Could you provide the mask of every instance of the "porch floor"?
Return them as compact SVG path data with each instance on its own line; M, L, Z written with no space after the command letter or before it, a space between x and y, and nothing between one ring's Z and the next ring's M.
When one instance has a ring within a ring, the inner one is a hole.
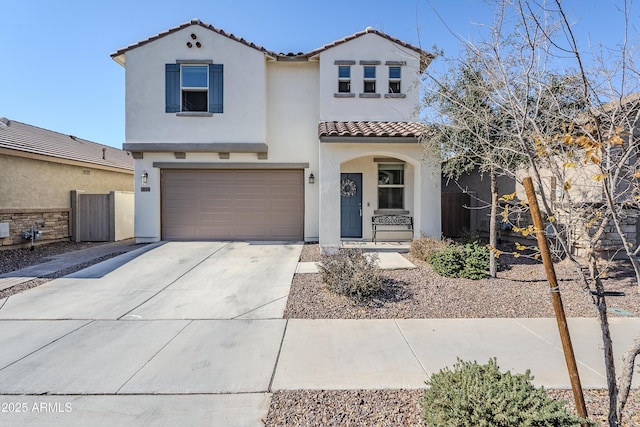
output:
M375 243L368 240L361 239L359 240L341 240L341 247L346 248L358 248L366 251L379 252L393 252L404 253L408 252L412 241L379 241Z

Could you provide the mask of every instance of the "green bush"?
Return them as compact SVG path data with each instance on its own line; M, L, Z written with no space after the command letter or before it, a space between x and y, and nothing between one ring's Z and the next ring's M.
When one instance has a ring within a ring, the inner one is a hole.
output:
M419 259L424 261L428 261L429 257L436 252L444 250L447 247L448 243L446 240L437 239L433 237L423 236L418 239L413 240L410 247L410 253L414 258Z
M531 382L532 378L528 370L523 374L500 373L495 357L485 365L458 360L452 371L447 368L433 375L426 383L428 387L423 396L423 417L428 426L447 427L473 427L552 426L556 427L577 426L586 421L574 415L568 414L562 402L550 398L542 388L535 388Z
M490 254L489 249L485 246L481 246L476 242L475 242L464 245L464 262L465 260L464 268L459 277L462 277L475 280L485 278L490 267Z
M340 294L351 296L357 299L364 299L376 294L380 291L382 279L377 268L377 263L378 259L376 253L365 256L361 249L341 249L338 254L332 255L322 255L319 267L322 279L329 289Z
M442 276L466 278L475 280L480 279L485 277L489 268L489 258L490 254L488 248L480 245L476 242L460 246L451 244L447 246L442 250L431 254L428 260L435 272Z
M459 277L460 274L464 269L465 264L463 254L459 246L452 244L446 246L443 250L433 253L428 259L429 264L431 265L435 272L442 276L449 277Z

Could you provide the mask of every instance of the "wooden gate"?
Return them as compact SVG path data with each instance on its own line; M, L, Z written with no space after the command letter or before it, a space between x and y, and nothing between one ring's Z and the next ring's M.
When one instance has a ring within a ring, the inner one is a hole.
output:
M444 237L460 237L465 229L470 230L470 195L467 193L441 193L441 217L442 233Z
M104 241L110 241L111 232L110 199L110 194L85 194L73 191L72 193L73 229L73 240L77 242L82 241L91 241L95 242ZM73 193L75 193L75 204L74 197Z

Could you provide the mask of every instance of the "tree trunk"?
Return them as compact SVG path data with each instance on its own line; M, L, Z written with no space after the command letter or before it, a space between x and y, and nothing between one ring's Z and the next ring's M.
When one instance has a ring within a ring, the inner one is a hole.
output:
M594 254L591 254L589 260L594 273L595 273L596 303L601 329L604 353L605 368L609 401L609 408L608 421L610 427L619 427L617 413L618 403L618 390L617 386L613 347L608 319L606 300L604 294L604 287L600 279L596 261Z
M630 392L633 376L633 371L636 357L640 352L640 337L637 337L632 345L623 356L622 363L623 363L622 372L619 379L620 386L619 391L617 413L617 419L620 424L622 421L622 410L623 410Z
M497 180L495 172L492 170L490 174L491 196L490 228L489 235L489 244L491 248L497 248L497 221L498 199L498 191ZM497 275L497 263L495 251L491 250L490 253L490 276L494 279Z

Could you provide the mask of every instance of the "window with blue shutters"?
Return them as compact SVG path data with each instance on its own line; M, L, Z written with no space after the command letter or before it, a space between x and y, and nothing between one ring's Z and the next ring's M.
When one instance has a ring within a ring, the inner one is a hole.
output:
M165 64L166 102L165 111L169 113L174 112L190 112L223 113L223 64Z

